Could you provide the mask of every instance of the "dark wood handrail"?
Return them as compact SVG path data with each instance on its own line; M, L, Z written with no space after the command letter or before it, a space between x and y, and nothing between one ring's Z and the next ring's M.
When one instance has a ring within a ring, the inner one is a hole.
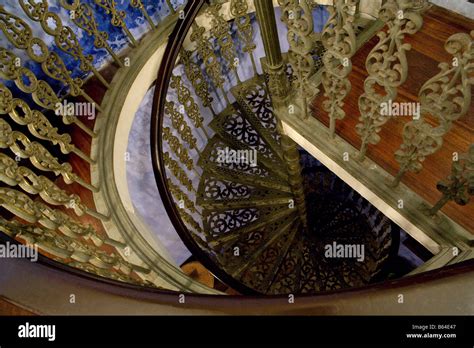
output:
M186 36L199 12L206 2L205 0L189 1L185 9L186 17L178 21L174 30L169 39L156 80L153 101L151 123L151 150L154 174L163 204L173 225L181 239L194 256L218 279L242 294L248 295L257 294L254 290L237 281L219 268L191 237L191 233L182 220L178 209L175 204L171 193L168 189L166 171L163 157L162 144L163 144L162 133L166 97L175 63Z

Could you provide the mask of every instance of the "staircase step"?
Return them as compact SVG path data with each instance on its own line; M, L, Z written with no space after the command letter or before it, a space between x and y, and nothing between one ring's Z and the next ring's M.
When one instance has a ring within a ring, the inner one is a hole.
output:
M284 252L283 248L289 239L291 242L296 234L297 230L291 228L296 224L297 218L296 216L292 219L288 219L286 223L278 230L271 235L260 245L258 249L254 251L252 255L239 264L236 268L231 271L231 275L236 278L240 278L247 277L253 280L260 279L258 286L268 287L268 284L262 284L262 276L268 279L268 270L265 269L271 261L267 260L260 260L263 262L258 262L261 257L264 259L269 256L274 259L273 262L278 262L279 258L274 256Z
M314 259L309 246L310 242L303 239L302 244L300 273L299 274L300 279L298 287L300 293L311 293L315 292L320 291L320 278L318 270L317 264Z
M259 77L247 81L240 85L235 86L231 88L231 92L239 105L240 109L245 115L246 118L267 144L280 159L284 161L282 149L276 137L277 131L265 127L262 123L262 119L257 116L253 107L249 103L245 95L248 90L260 84L264 86L264 82L263 77ZM265 109L267 113L271 113L271 107L265 103L265 96L262 96L261 105L261 110ZM267 110L267 105L270 109ZM261 90L265 92L265 89Z
M220 211L232 209L241 209L246 208L271 206L278 205L289 204L293 197L292 195L288 195L284 196L269 196L262 198L251 198L247 200L228 200L224 201L200 202L200 206L205 209L216 211Z
M197 164L202 167L205 173L207 165L212 164L250 174L269 177L274 174L271 168L267 168L265 165L258 161L258 158L241 159L238 161L225 162L232 158L226 159L226 154L230 157L230 150L227 142L218 135L211 138L204 149L201 153ZM286 183L287 179L275 178L278 182ZM237 151L244 150L242 147L237 149L231 149ZM243 152L238 155L243 157ZM252 163L250 162L256 159L256 162ZM233 154L237 157L237 153Z
M294 221L298 218L296 214L292 214L292 215L277 219L256 230L237 236L237 239L225 244L221 244L215 249L216 253L220 255L219 260L229 274L238 269L242 266L242 262L246 262L259 252L260 249L268 247L268 241L276 236L275 234L282 230L290 221ZM277 238L288 240L287 235L282 235Z
M233 105L235 106L230 105L225 109L216 117L212 121L209 125L221 138L230 147L234 149L257 150L259 162L263 163L265 167L283 179L287 180L287 173L286 166L266 143L240 110L238 110L238 104Z
M268 293L269 289L281 267L284 261L288 254L290 248L294 243L296 241L300 238L300 234L305 232L301 230L301 224L299 218L293 225L291 233L287 239L283 241L283 243L281 246L281 251L278 256L277 260L271 270L267 272L266 278L262 281L262 286L260 291L264 293Z
M202 206L203 204L215 202L240 200L247 200L252 198L267 197L277 197L288 196L287 193L274 192L272 189L255 187L255 185L250 185L234 182L216 177L212 172L208 171L202 174L198 189L197 198L197 204Z
M243 227L234 230L230 232L223 233L210 239L209 244L214 248L224 248L230 244L236 241L243 235L260 229L264 229L275 222L280 219L286 219L290 217L288 216L295 215L296 217L296 209L290 209L286 206L283 206L279 209L277 209L272 213L262 217L260 217Z
M280 294L294 294L299 293L300 279L300 273L302 262L302 246L303 238L300 236L299 238L295 239L284 257L282 262L274 275L269 287L266 291L266 294L271 294L275 295Z
M234 181L234 182L257 186L257 187L266 188L286 193L292 193L291 188L285 183L275 179L271 179L266 177L261 177L257 175L243 173L240 171L217 166L218 165L209 165L208 167L211 172L217 177L223 179L230 179Z

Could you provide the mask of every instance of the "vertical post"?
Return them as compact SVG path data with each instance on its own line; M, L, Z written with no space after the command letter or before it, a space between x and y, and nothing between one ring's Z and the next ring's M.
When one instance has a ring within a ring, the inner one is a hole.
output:
M265 51L266 56L263 69L268 75L268 86L274 108L284 109L284 102L289 93L289 84L279 42L278 34L273 4L272 0L254 0L255 7ZM278 130L281 135L281 144L283 152L283 156L286 162L288 175L288 181L294 197L294 202L295 206L298 210L299 216L303 226L307 228L306 206L304 192L299 153L295 142L283 132L281 121L277 119L278 125Z
M277 128L281 136L281 140L280 140L283 153L283 157L286 163L288 175L288 181L291 188L294 199L294 204L298 212L302 225L307 230L307 218L306 205L303 182L301 175L302 168L300 162L300 157L297 145L292 139L283 132L281 121L277 120L278 124Z
M286 73L285 65L282 57L277 28L273 4L272 0L254 0L256 10L257 18L259 24L265 52L266 56L264 60L263 70L267 73L269 78L268 85L269 91L272 97L273 102L280 104L283 102L289 91L289 82Z

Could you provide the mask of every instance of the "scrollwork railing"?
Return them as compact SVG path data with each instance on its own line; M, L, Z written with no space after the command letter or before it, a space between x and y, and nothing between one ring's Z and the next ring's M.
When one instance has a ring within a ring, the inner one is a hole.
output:
M232 71L236 78L238 83L242 83L241 82L237 69L239 65L239 61L237 57L236 51L230 31L230 24L225 20L220 12L222 6L216 3L212 5L208 8L208 12L211 16L211 33L213 37L217 39L217 43L220 49L220 54L226 62L226 66Z
M66 265L101 276L143 286L155 286L161 282L127 245L121 231L116 231L117 226L112 226L112 213L102 206L96 206L95 198L100 195L104 179L92 180L91 173L98 164L96 160L95 142L100 142L101 132L96 123L97 117L106 117L101 101L107 91L114 88L109 81L112 72L122 72L130 67L123 52L127 39L132 47L140 46L140 40L127 22L123 6L114 0L98 0L86 2L78 0L59 0L59 7L45 0L19 0L16 7L4 2L0 6L0 32L2 43L0 55L0 206L3 212L0 222L0 231L20 242L37 246L42 254ZM145 7L141 0L131 0L129 9L143 18L155 33L160 30L159 23L155 24L149 12L151 6ZM199 110L191 102L185 111L193 115L196 123L200 122ZM104 31L104 14L118 30L114 33ZM184 161L186 153L179 150L182 143L174 141L175 149ZM168 0L170 8L166 15L177 13ZM161 5L153 9L166 11ZM90 50L89 44L99 51Z
M48 10L49 6L47 0L43 0L40 2L33 5L32 2L24 0L20 0L19 3L28 17L34 21L39 22L46 33L54 37L56 45L64 52L80 62L80 69L87 73L87 72L91 71L104 86L108 88L109 84L94 66L92 55L85 55L84 50L79 43L77 36L70 27L64 26L60 17L55 13Z
M255 61L254 52L257 46L254 41L254 32L250 16L248 13L249 8L247 0L231 0L230 5L230 10L231 14L235 17L235 23L238 29L238 33L240 40L243 44L243 51L249 54L252 64L254 75L258 74L256 62Z
M204 62L205 67L207 74L210 78L215 87L221 91L226 103L231 104L226 92L224 90L224 77L223 71L216 54L214 50L214 47L209 40L209 39L205 34L206 31L204 27L200 27L195 21L192 28L191 41L195 42L197 47L197 51L199 55Z
M348 77L352 69L351 57L356 53L356 38L354 26L355 15L354 10L359 1L354 0L347 2L344 0L336 0L333 6L329 6L330 17L326 23L321 39L326 51L323 58L324 67L325 69L322 76L322 81L327 99L323 104L324 109L330 116L329 134L333 139L335 135L336 120L342 120L345 116L345 111L343 110L344 100L349 93L351 88L351 84Z
M48 82L37 78L35 74L29 69L17 63L22 61L12 52L4 48L0 48L0 77L6 80L14 81L17 87L23 92L31 94L33 100L40 107L57 112L57 106L63 104L65 100L57 94ZM61 115L64 125L75 124L90 136L95 138L96 134L89 128L74 114L62 113ZM2 102L7 103L9 99L9 93L2 90L2 98L6 98ZM28 84L24 83L28 80Z
M392 184L397 187L406 171L418 173L423 169L422 163L426 157L436 153L442 146L444 137L451 129L453 122L464 116L469 109L471 102L471 89L474 82L473 74L474 70L474 30L471 35L463 33L455 34L448 39L445 46L447 52L454 56L451 64L445 63L440 64L441 71L434 77L424 84L419 94L422 115L421 119L412 121L406 124L403 131L403 142L400 148L394 155L400 164L400 169ZM433 127L423 119L423 115L431 115L435 117L438 125Z
M309 84L309 79L315 72L315 62L312 53L315 46L315 37L312 11L313 7L312 1L308 0L297 1L293 0L278 0L282 10L282 16L281 20L285 23L288 29L288 35L287 37L289 45L288 59L293 71L294 78L292 84L297 91L302 103L302 109L304 117L308 118L308 106L307 99L314 96L317 92Z
M369 144L376 145L380 140L378 133L390 117L382 112L382 106L389 103L397 98L398 93L397 88L404 84L408 76L408 65L406 52L411 49L411 45L404 42L406 34L413 35L421 29L423 23L423 19L414 2L401 0L390 0L381 8L380 17L387 23L388 29L387 33L383 31L377 33L380 40L367 57L366 65L369 75L364 84L364 93L359 99L359 107L361 112L360 123L356 126L357 132L361 137L362 143L359 156L361 160L365 157Z
M470 196L474 196L474 144L472 144L469 149L468 153L460 155L458 159L453 162L451 174L444 180L438 183L437 188L442 194L442 196L439 200L429 211L429 215L434 215L446 205L450 200L462 206L467 204L470 200Z

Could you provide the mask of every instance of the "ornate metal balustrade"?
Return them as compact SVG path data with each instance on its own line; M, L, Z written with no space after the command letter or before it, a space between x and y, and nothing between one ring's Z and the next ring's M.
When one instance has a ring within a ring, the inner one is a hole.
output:
M168 0L167 5L147 6L141 1L131 1L127 10L112 0L81 1L77 0L61 0L56 3L45 0L35 1L20 0L16 8L7 4L0 5L0 131L0 202L1 210L0 231L17 241L38 248L43 255L62 264L103 277L143 286L161 287L166 284L154 270L136 255L141 254L130 247L120 233L113 235L103 225L111 222L111 211L98 211L92 198L101 193L101 182L91 184L90 173L97 162L89 147L101 137L101 130L93 127L98 117L107 117L101 104L102 95L88 88L89 81L97 80L107 90L113 89L109 71L122 71L130 68L129 58L121 52L128 46L133 49L141 45L141 37L133 33L137 26L129 19L143 17L151 30L146 35L164 30L155 18L159 10L164 22L176 20L177 11ZM184 163L190 160L178 141L169 133L170 141ZM176 127L181 123L178 114L174 120ZM187 110L190 114L195 106L187 104ZM195 126L199 125L199 115L195 115ZM106 70L101 70L104 61L108 64ZM191 203L185 199L186 208ZM126 43L117 45L118 40Z
M321 35L313 30L313 10L325 12L309 1L280 3L283 23L287 28L290 51L286 63L279 49L274 7L270 1L255 2L256 16L250 15L251 1L210 1L208 5L201 2L193 4L189 18L185 19L169 45L167 60L160 70L155 92L152 136L155 173L162 197L172 203L168 211L179 234L192 253L221 280L243 293L261 293L316 292L366 284L380 271L389 256L396 229L389 226L387 218L376 219L381 225L366 233L373 258L360 268L352 264L333 266L327 265L320 248L310 237L315 225L310 226L298 148L293 140L283 133L281 122L277 118L279 107L293 105L294 96L302 111L308 109L307 100L317 94L310 81L322 66L324 49ZM348 208L359 201L355 198L346 202L344 206L324 213L337 215L334 229L340 229L364 231L369 225L347 226L360 218L358 207L349 214ZM354 18L358 17L356 3L345 5L341 2L338 7ZM263 42L266 55L259 60L255 52L259 39ZM351 36L354 40L360 28L354 22ZM261 36L252 39L258 24ZM340 41L347 41L342 34Z
M451 175L444 180L438 183L437 188L443 195L437 203L429 211L429 215L434 215L446 204L453 199L458 205L464 205L468 204L470 200L470 196L474 195L474 144L469 147L469 152L460 156L457 161L453 162L452 171Z
M444 63L440 64L441 71L434 77L426 82L420 91L419 98L421 105L422 118L407 123L403 131L403 143L400 148L395 154L397 160L400 164L400 169L392 185L397 186L400 182L403 175L408 171L420 172L423 168L422 163L426 157L432 155L440 149L443 143L443 138L450 130L454 122L465 116L471 106L471 89L474 82L474 30L471 34L463 33L455 34L448 39L445 46L447 52L454 56L451 63ZM429 114L436 118L437 127L431 126L424 118Z
M284 23L287 27L290 52L286 55L268 53L260 62L256 48L258 40L276 38L264 16L258 16L261 38L254 35L258 32L251 0L211 1L206 8L207 17L198 16L203 1L193 1L188 8L190 17L169 41L173 53L160 69L155 107L155 165L162 195L170 216L190 248L218 277L239 290L273 294L311 293L365 285L382 272L390 248L397 245L387 218L373 212L374 207L343 183L339 185L329 170L316 173L323 197L317 214L309 216L310 224L304 224L300 168L295 144L285 132L284 123L273 115L283 110L293 118L299 118L312 131L307 104L321 87L313 83L316 78L322 81L326 100L323 106L331 115L330 133L335 133L336 121L345 122L343 104L350 88L351 58L361 43L358 5L365 1L335 1L329 7L331 16L321 35L314 31L313 15L318 1L279 1ZM71 15L69 20L54 13L56 9L47 2L20 1L21 12L0 9L0 28L14 47L1 47L0 56L0 203L1 209L0 230L20 242L38 246L44 255L62 264L107 278L138 285L159 286L167 283L180 290L191 289L171 277L162 259L136 255L124 235L111 233L101 226L112 223L115 212L99 210L90 199L103 193L105 179L89 180L89 174L78 167L99 165L104 158L88 148L88 144L104 144L103 137L111 135L105 127L72 113L54 114L58 106L73 101L96 103L102 118L116 119L116 107L105 104L88 87L87 78L100 81L97 85L108 90L107 100L112 100L120 88L131 88L135 66L144 62L132 59L149 52L127 20L132 10L139 14L155 39L162 23L157 23L147 2L131 0L127 13L112 0L81 1L60 0L61 6ZM402 164L399 179L406 170L417 169L426 144L438 143L429 136L443 137L452 122L465 114L472 81L472 37L460 35L450 39L447 50L455 56L453 68L443 65L441 73L427 84L420 93L424 111L441 121L436 132L424 120L406 127L404 145L399 154ZM388 29L368 60L369 80L379 85L394 99L406 76L404 35L417 32L423 1L386 1L385 12L400 10L385 17ZM451 175L437 185L442 196L438 203L425 212L434 216L450 199L465 205L473 191L473 147L454 162ZM334 230L348 241L361 241L370 248L367 263L329 262L321 257L321 242L301 232L313 226L321 227L316 239L333 240ZM370 100L372 91L368 87L361 99L366 100L361 119L366 144L374 145L378 130L383 124L376 109L364 109L384 96L379 94ZM387 285L376 285L384 300L394 298L404 284L407 295L416 282L430 281L434 292L441 280L432 273L428 277L404 279L393 289L387 290ZM80 39L90 37L90 45L107 54L117 71L113 81L108 71L101 70ZM343 309L352 314L360 310L361 296L367 297L366 290L340 294L349 299ZM116 40L108 37L113 31L122 32L132 54L126 57L117 51ZM265 312L288 313L281 298L263 300ZM218 299L214 309L223 312L236 305L235 299ZM225 154L235 159L236 153L245 153L248 161L237 163L226 160ZM350 198L335 205L328 199L336 193L344 197L350 191ZM340 139L322 138L339 152ZM197 307L209 305L208 299L190 296L185 301L204 301ZM424 135L421 142L412 141L412 128ZM141 290L130 295L135 300L144 294L149 305L149 293ZM158 292L161 300L174 301L174 295ZM35 70L36 65L24 60L26 56L41 65L43 72ZM192 22L193 30L186 45L183 40ZM331 310L332 295L328 302L318 302L320 306ZM52 47L38 38L47 36L55 42ZM257 11L262 10L264 0L255 0ZM254 166L250 155L254 149L258 155ZM305 306L311 306L312 298L301 298ZM167 0L171 16L178 14ZM369 219L360 219L360 211L364 211ZM149 40L150 47L158 48L154 40ZM302 105L291 112L287 106ZM103 25L107 22L113 26L106 30ZM38 35L39 25L46 35ZM117 201L114 209L123 210ZM286 100L285 108L276 110Z
M362 140L359 159L364 159L369 144L376 145L380 140L378 133L389 118L382 113L382 104L397 100L397 88L404 84L408 76L408 65L406 51L411 49L411 45L404 43L404 39L407 34L413 35L422 28L423 20L416 3L405 3L394 1L388 1L381 10L380 15L381 19L385 21L388 28L388 34L382 31L378 35L380 40L367 57L366 67L369 75L364 84L364 93L359 99L359 106L361 113L360 122L357 126L357 131Z
M350 90L351 59L366 38L360 33L375 23L385 22L386 28L378 34L380 40L367 58L368 77L359 100L361 116L357 129L362 140L359 159L364 160L369 145L377 145L378 133L388 119L381 114L380 105L397 97L397 90L406 80L408 75L405 35L415 35L421 28L424 2L405 0L389 0L384 3L378 21L362 20L359 7L365 0L334 0L333 4L323 7L316 1L279 1L282 22L287 30L288 53L281 53L272 3L232 0L189 6L194 13L178 12L170 6L168 21L184 14L195 17L172 41L174 54L161 69L155 99L155 126L155 167L162 195L175 205L166 207L184 241L218 277L242 292L283 293L294 291L312 292L366 284L382 270L391 242L389 223L381 217L378 227L358 221L360 229L373 227L365 237L377 256L361 266L345 263L335 266L320 259L321 248L306 234L309 226L299 155L295 142L285 133L281 115L310 122L308 103L324 88L324 109L330 116L329 134L336 144L336 122L345 122L344 102ZM109 33L121 33L125 51L143 53L145 45L127 21L130 11L142 17L150 36L162 29L143 1L132 1L126 11L112 0L78 1L59 1L71 18L62 18L46 0L38 2L20 1L19 13L0 5L0 28L8 45L0 48L0 182L0 205L4 211L0 230L18 241L37 245L44 254L61 263L102 276L131 283L186 289L182 282L176 282L163 270L162 260L139 256L138 250L130 250L128 237L107 232L115 212L96 208L91 201L102 193L102 179L91 180L89 176L102 159L88 149L102 140L104 129L80 114L81 110L69 111L70 105L89 103L97 113L96 117L111 117L112 107L103 104L95 91L88 89L88 81L99 81L107 96L114 95L120 88L107 69L102 70L81 40L88 37L90 45L107 56L109 69L120 77L126 76L132 62L118 50ZM401 149L395 155L401 166L394 184L400 183L405 172L422 170L422 160L439 149L453 122L466 114L470 104L473 60L472 34L458 34L448 40L446 48L454 57L452 66L442 64L441 73L426 83L419 94L423 115L432 115L439 123L435 128L423 118L406 125ZM472 191L472 156L471 151L454 164L451 176L438 185L443 197L427 214L435 215L449 199L464 205ZM336 227L346 228L347 215L359 213L346 206L360 202L353 198L337 209ZM328 8L329 18L319 34L316 30L315 12L325 13ZM257 43L263 42L265 57L257 57ZM48 37L52 43L48 45L41 37Z
M358 1L345 2L344 0L340 0L335 2L334 6L329 7L330 15L323 32L322 39L326 52L323 59L325 70L322 77L322 81L325 91L325 95L328 99L323 105L324 109L330 116L330 135L333 139L335 135L336 120L341 120L346 116L343 107L345 98L350 91L351 85L348 77L352 68L351 57L356 53L356 38L354 24L356 11L354 9Z
M314 96L315 92L308 84L308 80L316 71L316 64L313 56L316 45L316 35L314 31L312 9L313 11L313 5L311 1L294 1L278 0L281 7L282 15L281 20L286 24L288 31L288 41L289 45L288 60L293 72L293 84L298 93L299 98L303 102L301 107L306 118L308 114L307 98ZM318 56L322 52L316 52Z
M379 144L381 140L380 132L391 117L388 108L397 103L398 90L404 85L410 72L407 52L412 49L408 41L423 28L423 13L431 7L429 1L395 0L384 1L378 12L377 26L381 28L377 35L378 40L366 59L367 77L364 84L364 92L358 99L360 118L355 130L360 139L361 146L358 153L351 150L352 146L345 140L350 132L345 121L346 112L345 101L351 89L352 65L351 59L364 42L371 38L361 34L360 23L361 14L358 9L367 5L364 1L335 1L328 7L330 15L320 38L324 46L323 69L302 80L314 95L313 108L316 115L323 108L329 121L328 129L319 121L307 117L306 110L287 111L293 105L292 101L306 94L294 91L284 108L277 109L277 113L284 122L284 129L291 132L293 138L303 146L308 147L334 167L341 168L338 172L359 187L370 187L369 192L386 203L386 207L398 211L392 216L400 219L400 223L413 223L413 234L419 238L432 237L442 249L452 245L468 253L472 244L472 237L468 231L440 212L449 200L462 205L467 204L470 192L470 169L468 155L457 155L466 149L453 149L453 172L449 178L440 182L437 188L443 195L432 208L406 187L397 188L407 172L419 173L423 171L423 161L429 156L435 156L443 146L444 139L451 130L455 122L461 120L470 110L473 78L472 61L474 32L453 34L446 42L445 49L453 58L440 65L441 71L433 77L426 76L426 81L419 92L420 116L404 125L401 148L393 154L399 165L398 175L391 176L372 161L369 149ZM288 23L288 11L293 15L301 36L309 26L302 24L305 18L310 19L311 8L299 1L281 1L283 20ZM291 41L295 35L291 34L289 40L290 54L293 46L298 45L307 57L319 47L311 35ZM340 123L342 131L336 138L336 121ZM319 81L324 91L324 99L318 95ZM298 66L293 64L292 69L296 69L295 81L301 73ZM422 214L426 214L437 218L430 220ZM472 143L472 137L462 141ZM324 130L328 131L329 136L324 135ZM325 116L319 119L326 121ZM359 163L352 162L357 158Z

